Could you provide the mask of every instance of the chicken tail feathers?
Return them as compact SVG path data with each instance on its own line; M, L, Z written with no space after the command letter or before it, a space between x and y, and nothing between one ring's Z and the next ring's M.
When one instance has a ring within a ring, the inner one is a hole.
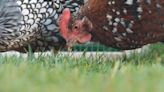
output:
M21 20L22 15L18 5L17 4L16 0L0 0L0 34L5 33L16 31L18 30L19 26L18 26Z

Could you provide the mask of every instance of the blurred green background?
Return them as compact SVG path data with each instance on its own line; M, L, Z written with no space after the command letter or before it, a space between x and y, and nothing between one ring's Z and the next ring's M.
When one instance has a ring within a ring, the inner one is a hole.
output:
M81 45L79 44L74 46L72 50L75 51L98 51L102 52L113 51L119 51L119 49L117 49L105 46L98 43L94 43L90 42L88 43L84 44L86 45Z

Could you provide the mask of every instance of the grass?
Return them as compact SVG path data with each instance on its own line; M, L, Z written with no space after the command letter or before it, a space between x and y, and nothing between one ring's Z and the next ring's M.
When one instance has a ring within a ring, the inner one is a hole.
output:
M112 60L108 59L111 57L103 57L99 56L92 58L87 58L83 57L77 58L73 58L65 56L40 56L39 58L31 57L27 58L12 56L9 57L5 56L0 56L0 92L164 92L164 63L164 46L161 44L157 44L150 47L150 50L146 53L141 55L139 54L135 54L129 57L125 57L121 59Z

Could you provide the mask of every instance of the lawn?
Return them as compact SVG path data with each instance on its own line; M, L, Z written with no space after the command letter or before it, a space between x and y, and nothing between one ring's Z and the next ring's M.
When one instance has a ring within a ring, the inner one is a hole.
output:
M90 58L84 57L76 58L58 55L56 56L45 56L43 55L37 58L33 57L26 58L13 56L8 57L0 56L0 92L164 92L164 45L160 44L156 44L151 46L149 51L145 52L145 54L135 54L128 57L124 56L123 58L119 59L112 60L108 57L98 56Z

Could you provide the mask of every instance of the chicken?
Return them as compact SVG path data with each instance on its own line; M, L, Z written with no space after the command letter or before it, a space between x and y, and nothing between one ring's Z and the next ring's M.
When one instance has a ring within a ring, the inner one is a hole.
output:
M65 40L66 40L68 45L72 46L72 44L79 43L85 43L89 41L96 42L112 47L117 48L124 50L127 50L139 48L143 46L144 45L159 42L163 42L164 40L164 0L88 0L80 9L78 13L74 16L75 15L71 15L71 13L69 9L64 10L60 20L60 32Z
M58 24L59 16L64 8L69 8L71 11L71 13L75 13L84 2L83 0L0 0L0 48L0 52L12 50L15 50L21 52L28 52L29 48L30 49L34 52L39 51L46 51L55 48L55 49L64 48L66 43L64 39L62 37L59 32Z

